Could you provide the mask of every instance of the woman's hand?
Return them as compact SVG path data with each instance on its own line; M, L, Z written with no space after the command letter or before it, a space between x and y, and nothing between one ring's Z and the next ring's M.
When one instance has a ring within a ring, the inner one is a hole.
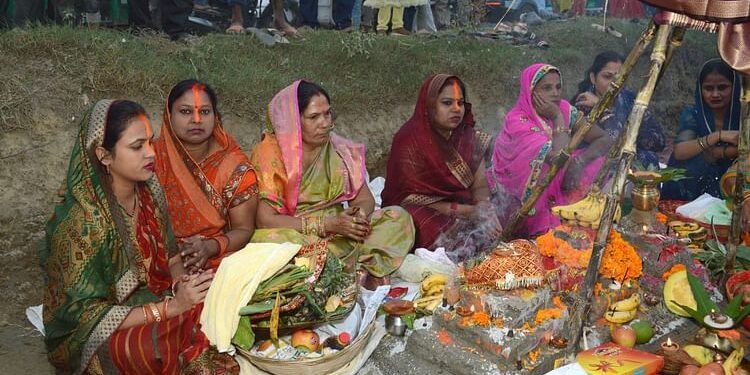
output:
M185 239L181 245L180 243L180 253L186 270L191 274L198 272L198 270L202 269L210 258L218 254L219 249L219 245L217 241L212 239L197 235Z
M562 113L560 109L559 105L556 104L543 98L537 94L533 94L532 99L534 108L535 108L537 113L544 118L551 120L557 119L558 117L562 117Z
M208 270L189 275L183 275L180 280L177 281L173 305L176 304L180 313L190 309L195 305L203 302L214 277L214 273L213 270Z
M739 143L739 131L721 131L719 140L733 145L738 145Z
M493 238L499 237L503 229L501 224L497 216L495 206L488 200L478 202L474 207L473 218L479 222L481 227L488 231L489 235Z
M598 96L593 93L589 92L583 92L577 96L575 102L575 106L584 108L589 109L593 108L600 100Z
M363 241L369 236L371 228L369 221L362 211L357 207L350 207L339 214L335 216L326 217L325 224L326 232L340 235L359 241Z
M575 190L578 186L580 181L580 177L583 170L585 166L584 162L578 158L573 158L569 164L563 179L563 183L562 187L563 191L568 192Z

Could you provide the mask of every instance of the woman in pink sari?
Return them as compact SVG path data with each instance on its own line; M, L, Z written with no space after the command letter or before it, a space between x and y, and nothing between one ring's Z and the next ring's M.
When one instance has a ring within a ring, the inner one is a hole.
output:
M521 200L529 196L533 187L549 171L549 163L569 141L579 111L562 98L562 83L559 68L546 64L538 63L525 68L520 77L520 93L516 106L507 113L503 129L496 139L492 159L492 166L487 173L488 181L491 187L497 190L502 188L506 194ZM527 237L542 233L559 225L561 221L551 213L551 207L571 203L585 195L603 161L600 157L612 143L612 139L598 126L593 126L583 138L589 145L586 149L576 151L566 166L552 181L529 214L516 231L517 236Z

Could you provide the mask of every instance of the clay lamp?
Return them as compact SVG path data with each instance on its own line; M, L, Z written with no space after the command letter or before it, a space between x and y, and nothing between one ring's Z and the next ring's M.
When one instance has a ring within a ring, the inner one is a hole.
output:
M556 337L552 336L550 339L549 344L553 347L557 349L564 349L566 348L568 344L568 340L564 338L560 337Z
M668 337L666 341L662 343L661 342L661 347L665 354L670 353L675 353L679 351L680 350L680 346L676 343L671 340L672 339Z
M709 327L719 330L726 329L730 329L734 324L732 318L724 314L717 312L712 309L711 312L704 317L704 323Z
M475 308L473 304L469 306L464 305L458 306L456 309L456 313L459 315L463 317L467 317L473 315L475 311Z
M400 316L404 315L409 314L415 311L414 305L412 301L402 300L392 300L383 304L383 308L386 313L390 315L396 316Z

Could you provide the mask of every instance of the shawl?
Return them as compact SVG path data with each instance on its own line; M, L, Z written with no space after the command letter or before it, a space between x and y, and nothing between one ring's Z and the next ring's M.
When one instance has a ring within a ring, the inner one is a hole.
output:
M140 204L136 227L132 228L111 194L107 193L95 168L93 150L103 142L107 114L112 100L101 100L84 114L66 175L64 200L56 206L54 214L46 226L46 235L40 250L40 260L46 274L47 286L44 295L45 342L50 362L62 373L80 374L93 362L98 359L97 351L119 326L131 309L126 303L136 292L150 294L152 301L170 287L168 257L176 248L167 215L166 200L155 176L138 185L137 191Z
M490 140L490 136L474 129L475 123L470 103L466 103L463 120L447 140L434 130L431 120L440 90L449 79L461 80L455 76L440 74L428 77L421 87L413 115L398 131L394 136L387 166L387 177L384 190L382 194L384 206L395 205L417 205L426 206L443 200L454 201L464 204L472 203L473 199L470 189L474 182L474 176L482 161Z
M258 176L260 198L271 206L280 214L295 216L305 214L297 211L303 174L303 157L301 119L297 93L301 79L285 88L274 96L268 107L267 124L261 141L252 152L251 161ZM328 143L343 162L343 169L335 172L343 175L344 185L341 193L332 199L306 208L308 212L331 206L355 198L366 182L365 149L364 145L344 138L332 132Z

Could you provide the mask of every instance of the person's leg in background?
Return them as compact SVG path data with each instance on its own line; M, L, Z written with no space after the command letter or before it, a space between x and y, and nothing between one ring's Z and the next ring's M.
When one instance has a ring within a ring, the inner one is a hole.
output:
M284 10L284 0L272 0L273 12L273 24L274 28L283 32L288 36L292 37L297 34L297 30L286 21Z
M44 5L43 0L15 0L13 6L13 13L11 16L11 22L17 26L21 26L29 22L33 22L42 21L44 14Z
M374 29L376 20L376 9L369 6L365 6L363 3L362 10L362 17L361 22L362 32L370 32Z
M0 0L0 28L10 27L10 23L8 18L8 14L9 0Z
M378 9L376 32L378 34L383 34L387 33L389 21L391 20L392 8L391 6L385 6Z
M231 34L244 34L244 24L243 9L245 8L246 4L245 0L227 0L226 3L230 7L231 11L231 15L230 26L227 28L226 33Z
M188 35L187 26L188 18L191 12L192 12L193 4L192 0L160 0L161 22L162 30L170 36L174 40L186 37Z
M354 0L333 0L333 17L336 28L340 30L350 29L352 25L352 12L354 5Z
M362 16L363 0L354 0L354 5L352 11L352 26L354 30L360 30L362 22Z
M403 17L403 27L408 31L413 31L416 13L417 13L417 7L413 6L408 7L404 8Z
M404 7L392 7L391 24L391 35L397 36L400 35L409 35L409 33L404 27Z
M142 28L153 28L153 23L151 17L151 13L149 7L149 0L128 0L128 22L131 27Z
M302 18L304 24L314 28L319 26L318 19L318 4L317 0L300 0L300 11Z

